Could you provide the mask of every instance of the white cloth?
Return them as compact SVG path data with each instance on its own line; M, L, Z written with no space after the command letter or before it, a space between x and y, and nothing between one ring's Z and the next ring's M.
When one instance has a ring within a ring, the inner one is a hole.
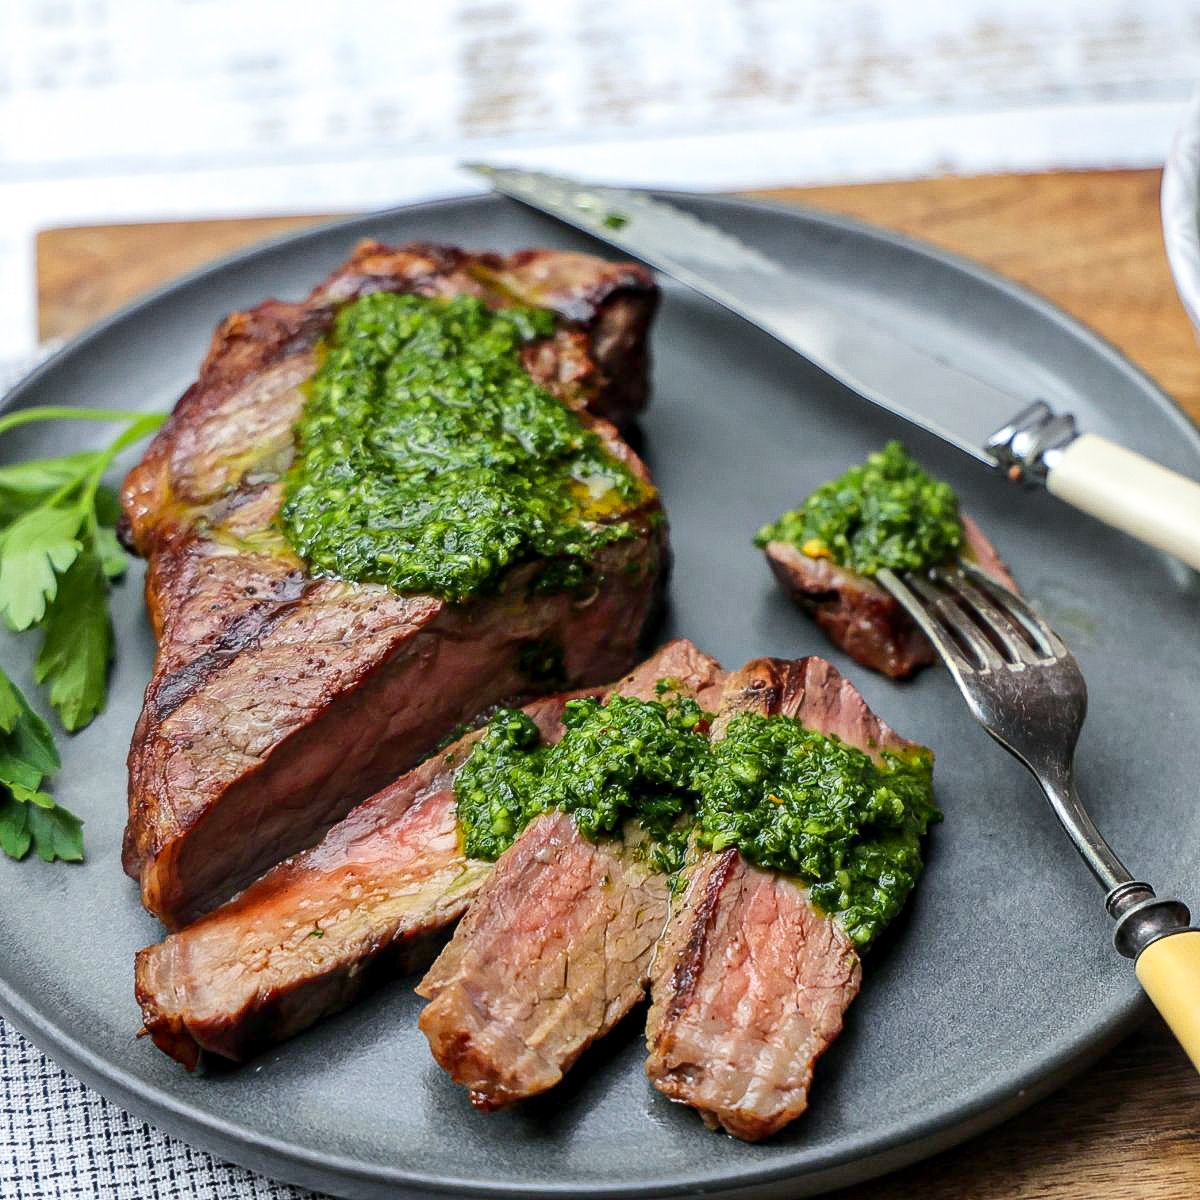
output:
M65 1072L0 1017L0 1200L319 1200L314 1194L266 1179L215 1158L161 1132L117 1107Z

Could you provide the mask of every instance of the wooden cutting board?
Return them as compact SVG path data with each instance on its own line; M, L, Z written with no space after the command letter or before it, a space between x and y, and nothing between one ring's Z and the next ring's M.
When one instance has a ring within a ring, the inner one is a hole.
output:
M834 210L909 233L985 263L1047 297L1099 331L1154 377L1200 423L1200 347L1175 294L1163 252L1158 220L1158 171L959 178L761 193L765 198ZM1012 1121L953 1150L876 1182L838 1193L836 1200L1182 1200L1200 1195L1200 1079L1155 1016L1139 1032L1072 1083ZM40 331L44 338L69 336L152 286L240 247L324 219L309 216L45 230L37 238Z

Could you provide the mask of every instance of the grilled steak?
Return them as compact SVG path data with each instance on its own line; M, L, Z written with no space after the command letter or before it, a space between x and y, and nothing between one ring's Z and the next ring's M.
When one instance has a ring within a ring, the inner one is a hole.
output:
M683 894L663 936L653 964L652 1003L647 1023L648 1073L655 1087L669 1098L696 1108L706 1122L749 1141L773 1134L805 1110L814 1063L841 1030L843 1013L859 990L859 953L837 922L814 909L804 888L786 876L753 866L735 849L700 854L685 871ZM873 755L910 745L872 714L853 686L825 661L812 657L793 662L761 658L729 677L721 710L711 735L715 740L738 712L780 713L798 718L806 727L835 735Z
M439 933L461 916L493 866L463 857L457 828L452 777L480 734L468 734L353 810L314 847L277 866L232 901L137 956L136 989L145 1027L161 1050L194 1069L203 1051L240 1062L269 1043L283 1040L347 1004L376 981L425 965ZM698 665L707 674L709 662L687 642L666 645L615 688L648 695L663 674L692 680ZM569 694L540 699L525 707L548 741L561 737L561 715Z
M835 564L828 558L810 557L789 542L770 541L764 550L775 576L801 608L808 612L832 642L857 662L894 678L904 678L935 661L934 649L896 600L872 579ZM1015 588L1015 584L994 548L971 517L962 516L968 551L980 567L1006 586Z
M543 564L523 564L508 573L498 595L462 605L309 575L277 529L282 484L317 345L343 303L379 290L433 296L474 295L493 307L518 302L552 307L560 315L556 334L526 347L522 360L529 374L569 406L638 477L646 470L609 422L631 419L646 398L646 335L657 293L646 269L575 254L529 250L506 258L420 243L393 249L368 241L302 303L270 301L221 323L199 377L125 483L123 501L129 539L148 560L147 601L160 650L130 751L129 817L124 848L125 870L140 881L144 905L171 927L181 926L239 890L272 864L312 843L350 808L414 764L446 730L503 699L546 689L522 669L523 654L546 643L562 649L560 686L573 687L611 679L629 668L657 597L667 554L657 498L613 517L632 522L636 535L599 551L595 596L531 593L529 583Z
M461 925L416 991L431 1000L419 1019L436 1061L468 1091L475 1107L490 1111L552 1088L591 1043L605 1034L645 996L650 961L668 911L668 879L617 838L587 841L567 814L556 812L539 816L500 858ZM706 703L724 675L714 661L682 642L676 663L662 662L640 688L622 687L623 694L652 699L657 678L670 675Z

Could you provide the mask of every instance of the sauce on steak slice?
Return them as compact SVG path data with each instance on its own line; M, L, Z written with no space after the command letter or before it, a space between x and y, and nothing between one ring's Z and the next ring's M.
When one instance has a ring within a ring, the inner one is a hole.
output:
M453 777L480 734L466 735L354 809L314 847L273 868L237 898L136 956L136 992L145 1028L159 1048L193 1070L204 1052L240 1062L265 1046L291 1036L347 1004L376 981L425 966L442 932L462 915L493 866L463 856L456 819ZM659 677L678 674L698 685L712 670L711 661L685 641L664 646L612 690L651 695ZM548 742L562 735L561 715L570 694L543 698L525 706ZM602 688L572 694L601 695Z
M315 348L342 304L378 290L433 296L473 295L494 306L516 302L547 306L560 314L555 336L526 346L522 361L532 377L570 406L636 476L648 479L645 467L609 422L632 419L646 399L646 335L658 294L647 269L572 253L530 250L505 257L419 243L393 249L367 241L302 303L270 301L221 323L198 378L126 480L122 497L128 539L149 561L145 594L160 648L129 754L129 813L123 856L126 871L140 882L144 905L171 927L180 927L238 891L271 865L314 842L352 807L417 762L446 730L500 701L546 689L521 668L522 652L542 643L562 647L563 671L557 686L577 687L612 679L629 668L657 603L668 556L659 500L613 517L631 521L637 535L604 548L597 562L600 583L594 596L529 594L536 563L511 570L498 595L464 605L309 575L278 531L276 520L305 382L315 369Z
M860 987L859 953L838 922L814 909L806 889L782 874L753 866L734 848L701 854L684 871L684 888L659 945L652 969L652 1002L647 1022L648 1074L655 1087L670 1099L696 1108L707 1124L749 1141L768 1137L805 1111L815 1062L842 1029L843 1014ZM834 735L872 755L911 746L872 713L856 689L823 659L811 657L795 661L761 658L729 676L712 738L719 739L730 721L741 712L790 715L812 730Z
M905 678L937 659L932 646L892 595L872 579L834 563L831 559L808 556L790 542L770 541L764 550L773 573L796 603L811 616L833 644L859 663L893 678ZM972 519L964 514L962 518L967 550L982 569L1013 590L1017 587L991 543Z
M437 1062L468 1091L474 1106L488 1112L555 1087L582 1052L624 1017L645 996L651 958L668 913L668 877L652 869L635 847L613 837L588 842L567 813L551 812L536 818L499 860L461 924L416 991L430 1000L419 1020ZM676 690L711 704L725 672L688 643L676 643L675 661L662 661L636 684L621 685L621 694L653 700L657 679L671 676Z

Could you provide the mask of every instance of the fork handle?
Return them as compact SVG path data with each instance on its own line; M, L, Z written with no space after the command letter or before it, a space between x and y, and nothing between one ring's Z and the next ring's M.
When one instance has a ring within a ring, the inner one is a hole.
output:
M1194 569L1200 570L1200 484L1098 435L1083 433L1055 452L1045 481L1049 491L1072 505L1146 543L1173 554Z
M1135 972L1143 988L1196 1068L1200 1071L1200 929L1188 929L1158 938L1143 949L1136 960Z

